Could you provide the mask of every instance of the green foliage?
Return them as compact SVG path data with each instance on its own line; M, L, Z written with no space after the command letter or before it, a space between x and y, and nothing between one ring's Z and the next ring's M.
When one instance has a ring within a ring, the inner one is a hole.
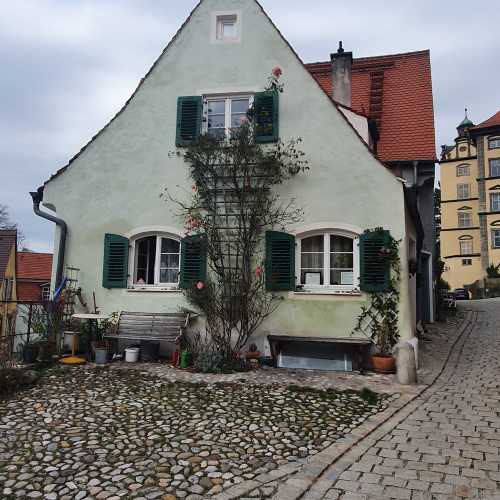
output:
M14 393L34 383L34 379L31 377L24 371L20 369L10 368L0 369L0 397L6 396Z
M195 369L200 372L205 373L221 373L223 370L225 362L224 356L220 352L208 351L204 351L206 352L201 352L195 360L194 365Z
M388 245L384 250L386 254L386 258L390 260L390 284L387 290L380 292L370 292L370 300L369 304L361 308L361 314L358 316L356 325L351 334L360 333L364 333L363 327L365 322L369 321L370 337L376 346L377 350L380 354L391 354L394 347L398 342L400 337L398 322L400 291L400 278L401 274L400 265L399 247L400 241L395 239L390 234ZM365 233L384 231L379 227L371 230L366 230Z
M488 279L489 278L499 278L500 276L500 264L494 265L496 264L491 263L486 270Z

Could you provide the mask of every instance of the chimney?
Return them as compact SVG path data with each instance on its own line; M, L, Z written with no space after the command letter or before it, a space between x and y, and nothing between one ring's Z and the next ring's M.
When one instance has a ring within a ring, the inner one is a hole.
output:
M352 87L352 52L345 52L342 46L342 41L339 41L339 47L336 53L331 54L332 70L333 99L339 103L349 107L352 105L351 95Z

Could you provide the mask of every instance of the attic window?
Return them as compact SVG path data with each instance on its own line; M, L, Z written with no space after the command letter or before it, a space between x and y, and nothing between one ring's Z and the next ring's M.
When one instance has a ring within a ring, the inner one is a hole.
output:
M216 36L217 40L224 41L231 41L233 42L239 40L239 33L238 18L237 14L225 14L223 15L218 15L216 19L217 19Z

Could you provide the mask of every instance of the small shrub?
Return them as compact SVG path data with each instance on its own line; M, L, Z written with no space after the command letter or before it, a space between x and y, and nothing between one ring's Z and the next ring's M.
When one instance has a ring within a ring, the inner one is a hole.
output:
M26 387L31 385L36 381L32 374L19 369L6 368L4 369L0 369L0 397L12 394Z
M199 353L194 362L194 366L195 370L204 373L219 373L223 371L224 357L221 353L213 351L208 351Z

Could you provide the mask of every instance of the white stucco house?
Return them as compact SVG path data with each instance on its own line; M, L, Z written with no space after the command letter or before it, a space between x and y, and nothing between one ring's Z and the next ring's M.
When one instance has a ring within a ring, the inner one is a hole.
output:
M306 340L349 339L362 306L367 303L369 286L362 287L360 237L366 229L382 227L400 241L401 279L399 325L403 340L415 337L415 278L408 274L408 261L416 256L419 219L408 203L404 181L377 158L374 146L375 138L367 116L335 101L317 82L256 0L201 0L120 111L69 163L54 174L33 196L37 213L51 217L56 224L52 288L59 286L66 265L80 268L79 283L86 295L94 293L101 312L126 311L169 312L187 305L178 284L182 268L183 224L170 204L158 196L164 187L191 188L185 161L169 153L184 146L198 134L235 127L250 105L266 97L262 92L272 68L280 66L285 91L270 102L274 116L272 140L300 137L311 171L280 188L282 197L294 198L305 211L304 221L286 230L293 253L290 285L281 289L284 299L278 310L263 324L255 341L262 351L270 353L267 337L274 335ZM340 68L350 54L339 51L333 59ZM352 368L350 353L338 344L347 368Z

